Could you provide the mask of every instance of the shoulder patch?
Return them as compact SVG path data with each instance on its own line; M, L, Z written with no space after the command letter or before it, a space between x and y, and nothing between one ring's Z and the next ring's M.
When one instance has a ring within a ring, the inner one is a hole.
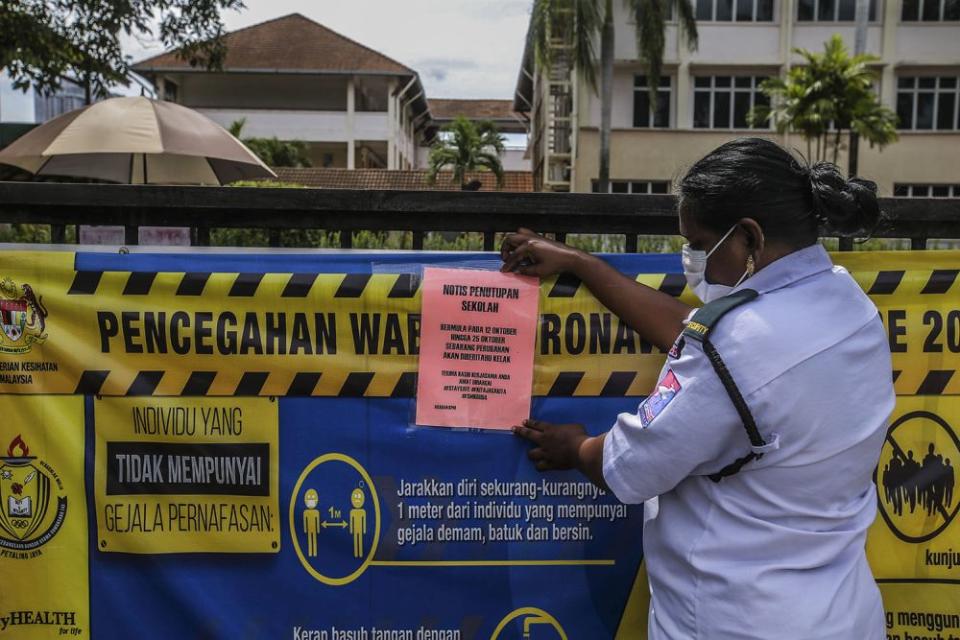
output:
M678 359L681 355L683 349L685 345L685 337L681 334L675 341L672 346L668 353L669 357L674 359Z
M647 427L667 406L677 394L681 390L681 386L672 370L668 370L666 374L657 384L654 390L640 405L638 412L643 427Z

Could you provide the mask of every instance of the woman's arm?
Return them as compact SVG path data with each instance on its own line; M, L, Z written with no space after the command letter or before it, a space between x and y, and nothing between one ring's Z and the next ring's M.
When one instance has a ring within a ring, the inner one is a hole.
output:
M683 328L683 322L692 308L673 297L630 279L599 258L557 242L549 240L527 229L521 229L516 233L507 235L501 247L501 257L505 261L501 271L514 271L526 275L545 277L562 272L570 272L577 276L599 301L647 341L663 350L668 350Z
M583 426L579 424L553 424L531 419L524 421L524 425L513 427L514 434L536 445L527 452L529 457L534 463L539 471L576 469L596 485L605 490L609 490L603 477L603 446L605 434L593 437L587 435Z

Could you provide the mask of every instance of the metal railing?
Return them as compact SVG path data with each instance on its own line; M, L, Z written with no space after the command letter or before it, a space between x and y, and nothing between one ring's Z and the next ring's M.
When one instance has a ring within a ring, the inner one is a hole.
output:
M425 232L482 232L484 250L493 250L496 234L523 226L555 234L562 239L567 233L624 234L626 252L636 252L640 235L675 235L678 229L673 195L402 191L374 191L240 187L206 187L0 182L0 223L51 224L53 242L64 242L66 225L123 225L128 245L137 245L139 226L191 227L194 245L210 245L210 228L256 228L269 230L271 245L278 245L281 229L317 229L340 232L340 247L352 247L352 231L412 231L414 249L422 249ZM891 220L875 232L874 237L910 239L911 249L926 249L928 239L960 239L960 199L883 198L880 205ZM839 242L842 250L852 249L853 240L845 237Z

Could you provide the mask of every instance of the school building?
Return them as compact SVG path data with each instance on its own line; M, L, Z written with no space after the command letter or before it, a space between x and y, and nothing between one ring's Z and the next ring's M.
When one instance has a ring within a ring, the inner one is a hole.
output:
M792 51L796 47L817 51L837 32L853 51L855 0L694 0L699 34L699 48L691 53L672 15L667 26L664 69L654 105L650 100L645 72L636 50L636 21L619 2L612 3L616 13L610 165L611 191L623 193L666 193L672 181L701 156L729 139L747 135L767 136L805 152L805 142L797 135L779 135L770 128L748 128L746 114L763 97L758 86L764 78L783 73L800 60ZM882 195L960 197L960 4L951 0L872 0L865 51L878 56L879 95L882 103L899 113L900 140L881 151L861 142L858 173L877 181ZM557 63L549 71L538 66L528 37L516 88L513 108L530 118L530 156L536 190L588 192L595 188L598 174L600 99L569 64ZM839 165L846 168L848 159L841 153ZM560 51L554 60L564 60Z

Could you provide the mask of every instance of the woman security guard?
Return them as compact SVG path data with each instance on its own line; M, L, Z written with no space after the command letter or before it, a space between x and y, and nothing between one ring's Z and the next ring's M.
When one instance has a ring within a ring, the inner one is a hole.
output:
M620 414L609 432L588 438L582 426L527 421L514 432L534 444L528 455L540 470L576 468L627 503L646 502L643 541L651 590L649 639L765 639L872 640L886 637L881 599L865 557L865 536L875 516L876 495L872 477L894 402L888 341L875 307L845 270L835 266L817 240L819 226L847 235L874 228L880 215L874 182L845 180L832 163L804 166L778 145L761 139L741 139L724 144L693 165L679 185L680 232L689 242L683 249L684 272L692 289L706 304L696 312L675 299L625 277L599 259L524 230L509 236L502 247L503 269L539 276L572 271L607 307L650 342L670 352L656 388L634 414Z

